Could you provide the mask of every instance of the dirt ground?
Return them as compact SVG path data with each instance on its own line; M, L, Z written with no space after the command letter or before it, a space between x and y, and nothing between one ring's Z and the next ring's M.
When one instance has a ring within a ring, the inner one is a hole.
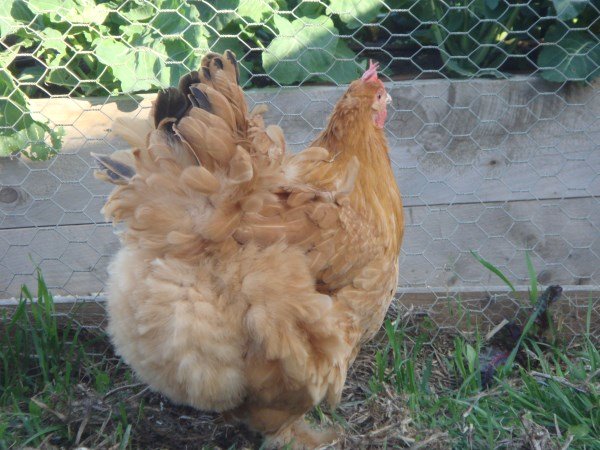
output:
M111 428L115 427L116 418L126 414L128 422L133 424L130 441L134 448L147 449L178 449L182 450L203 448L220 449L256 449L261 447L261 437L240 424L226 423L219 414L200 411L190 407L175 405L163 396L150 390L143 384L122 379L117 382L117 386L101 396L93 386L83 382L76 386L74 399L68 407L69 416L66 420L72 421L73 431L82 436L79 447L106 448L112 438ZM415 444L417 431L413 428L406 402L391 386L384 385L384 394L372 396L367 383L373 373L374 355L378 347L376 340L362 350L349 375L348 380L341 403L333 414L323 407L329 413L321 416L321 424L332 425L332 415L344 424L345 429L337 443L337 448L381 448L385 444L389 447L408 447ZM443 430L431 430L429 442L420 441L422 448L448 448ZM433 383L453 383L438 367L433 370ZM313 413L314 422L318 427L319 419L318 413ZM115 373L124 370L115 366ZM419 435L423 435L423 429L418 429ZM435 351L443 351L439 345Z
M257 449L261 447L262 437L240 424L226 422L219 414L200 411L190 407L173 404L166 398L138 382L114 354L109 342L90 333L88 337L81 335L80 340L95 340L91 346L94 357L110 377L112 387L101 394L91 377L85 377L74 387L72 398L67 402L59 397L39 406L45 409L49 422L58 421L69 424L70 434L76 436L77 449L118 449L120 444L115 444L115 435L121 435L125 423L131 424L129 444L132 448L147 449ZM385 335L382 331L377 337L363 348L349 373L342 400L334 412L323 406L324 415L314 411L309 415L316 427L334 425L343 430L334 448L354 449L359 448L410 447L419 442L418 448L448 448L447 434L442 430L415 428L404 398L396 393L394 388L385 384L379 395L373 396L369 388L369 381L374 372L375 354L385 343ZM453 347L451 335L437 335L433 346L426 345L421 353L422 360L434 355L430 384L449 387L454 381L437 358L449 353ZM51 450L66 448L60 438L50 435L40 448ZM415 361L417 367L422 365Z

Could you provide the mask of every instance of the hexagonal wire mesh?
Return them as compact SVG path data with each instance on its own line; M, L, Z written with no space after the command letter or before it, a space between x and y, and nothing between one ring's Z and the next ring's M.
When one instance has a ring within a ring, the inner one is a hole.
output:
M268 121L282 126L292 150L305 148L324 126L326 119L348 82L360 75L369 57L380 61L393 102L386 127L392 163L405 201L406 229L400 268L400 302L425 309L441 329L461 327L474 313L492 324L504 307L514 311L521 303L509 294L496 277L482 267L469 252L474 250L500 268L516 285L527 286L528 275L524 253L529 250L541 284L560 283L566 287L566 313L575 329L584 319L590 298L597 318L600 313L600 147L600 88L594 78L600 74L600 8L596 1L449 0L437 2L417 0L272 0L174 1L32 0L9 2L0 7L1 58L0 171L0 299L18 296L21 283L31 284L38 264L52 290L57 295L101 302L108 262L118 247L117 237L99 212L110 188L94 179L90 152L108 153L125 145L109 132L111 121L119 115L146 116L152 95L143 94L175 83L184 72L196 68L204 51L234 49L242 63L241 79L251 105L265 101L270 107Z

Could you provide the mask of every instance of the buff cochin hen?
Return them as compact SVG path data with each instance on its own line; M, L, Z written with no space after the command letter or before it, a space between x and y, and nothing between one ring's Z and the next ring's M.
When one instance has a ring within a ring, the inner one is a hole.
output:
M314 448L333 440L335 433L314 430L304 422L304 413L325 400L334 405L339 401L348 370L361 346L379 329L396 288L403 223L401 198L392 171L383 129L390 99L373 63L361 78L353 82L334 109L326 127L311 147L297 154L288 153L281 128L264 124L262 105L250 113L238 83L238 64L232 51L222 55L211 53L205 56L200 69L182 78L178 88L170 88L156 96L150 120L116 120L114 128L131 146L133 150L95 156L101 166L96 176L116 185L103 210L108 219L125 225L120 233L121 248L110 265L108 291L109 333L117 351L145 383L177 402L237 419L263 434L269 447Z

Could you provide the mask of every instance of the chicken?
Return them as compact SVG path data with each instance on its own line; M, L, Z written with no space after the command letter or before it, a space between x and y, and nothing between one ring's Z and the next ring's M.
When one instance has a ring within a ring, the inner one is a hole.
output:
M178 403L223 413L225 417L241 421L264 435L267 447L315 448L335 438L333 430L315 430L305 423L304 414L324 400L335 406L340 399L347 372L362 344L379 330L396 288L403 223L401 198L392 171L383 128L390 99L373 63L361 78L352 83L335 108L326 128L309 148L297 154L288 153L281 128L264 124L262 105L250 113L238 81L238 66L233 52L223 54L206 54L199 70L182 78L178 89L171 88L156 97L150 121L117 119L114 127L134 149L109 156L95 155L101 167L97 176L116 185L103 210L108 219L125 224L120 235L122 246L109 267L108 299L109 333L117 351L144 382Z

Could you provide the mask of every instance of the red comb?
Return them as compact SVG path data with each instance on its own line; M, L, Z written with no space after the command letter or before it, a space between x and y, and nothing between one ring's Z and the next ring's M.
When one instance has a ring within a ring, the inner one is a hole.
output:
M369 67L362 76L361 79L364 81L376 81L378 80L377 71L379 67L379 63L375 62L372 61L374 60L369 60Z

